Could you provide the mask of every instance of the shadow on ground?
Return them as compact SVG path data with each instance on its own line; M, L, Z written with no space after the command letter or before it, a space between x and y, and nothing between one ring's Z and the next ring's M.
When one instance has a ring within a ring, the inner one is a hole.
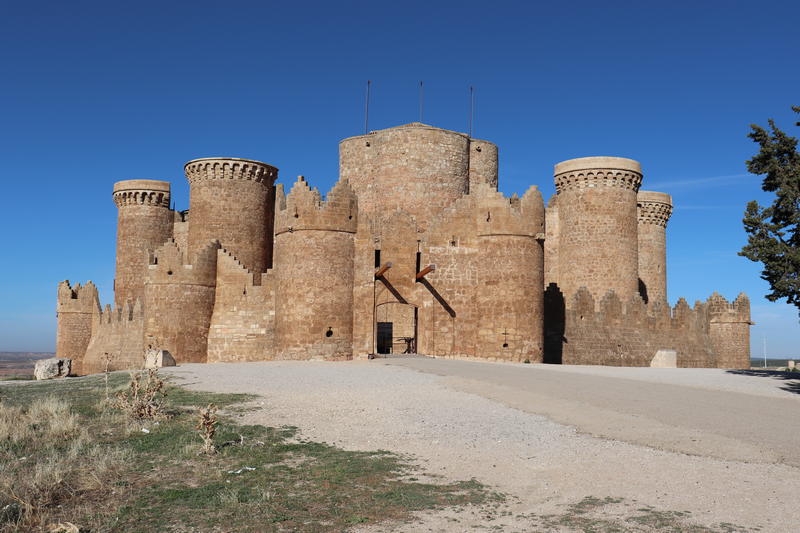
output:
M750 376L771 378L773 379L785 381L784 385L780 387L782 390L796 394L800 394L800 372L795 371L795 372L771 370L761 370L753 369L743 370L728 370L727 373Z

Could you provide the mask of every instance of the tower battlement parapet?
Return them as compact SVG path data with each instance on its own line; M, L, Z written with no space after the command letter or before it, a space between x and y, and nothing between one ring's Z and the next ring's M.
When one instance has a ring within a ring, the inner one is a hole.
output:
M556 190L559 194L566 190L575 189L582 189L600 187L614 187L638 191L642 180L642 172L640 163L634 160L626 158L601 156L603 157L586 157L568 160L556 164L554 172Z
M65 280L58 284L57 301L57 312L76 312L81 313L92 312L95 308L99 308L98 290L91 280L83 286L79 283L72 287L69 281Z
M245 180L259 182L271 186L278 177L278 168L259 161L239 158L225 157L215 157L213 158L203 158L192 160L186 163L184 168L187 179L191 185L201 181L214 180Z
M217 251L221 246L218 241L211 241L190 258L180 249L174 239L170 239L151 255L148 270L147 285L168 284L178 284L199 285L214 287L216 280L216 269Z
M356 233L358 208L357 198L347 180L339 180L323 200L319 191L315 188L311 188L303 176L299 176L288 195L280 199L280 204L276 213L276 235L288 232L307 230L339 231L351 233Z
M673 208L671 195L665 193L652 191L642 191L640 190L637 195L637 202L638 224L653 224L665 227L672 213Z
M750 302L745 293L740 293L735 300L729 301L724 297L715 291L707 300L708 312L711 323L750 323Z
M487 183L479 183L474 191L470 191L470 196L475 196L475 202L477 229L478 236L501 235L512 235L525 236L544 239L544 205L541 193L536 186L531 186L521 198L516 195L505 197L502 193L495 190Z
M144 205L168 208L170 207L170 183L165 181L140 179L135 179L116 182L113 189L113 200L117 207L132 205Z

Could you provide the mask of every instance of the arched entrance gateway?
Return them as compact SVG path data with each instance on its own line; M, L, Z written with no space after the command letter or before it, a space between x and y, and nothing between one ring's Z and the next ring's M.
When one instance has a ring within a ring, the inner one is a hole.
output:
M418 329L418 309L415 305L398 302L385 302L377 305L375 311L376 322L375 333L375 345L377 354L413 354L417 352Z

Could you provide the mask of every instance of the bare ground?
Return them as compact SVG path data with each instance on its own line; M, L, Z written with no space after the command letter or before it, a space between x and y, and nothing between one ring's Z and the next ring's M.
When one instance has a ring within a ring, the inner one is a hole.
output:
M502 364L416 358L335 363L293 362L187 365L166 371L191 388L221 392L255 393L263 396L263 407L247 415L245 421L274 426L297 425L305 437L356 450L384 449L413 455L426 473L444 480L476 479L509 496L494 507L424 513L415 524L388 524L369 531L463 531L477 528L510 531L733 531L752 530L782 532L795 530L795 506L800 491L800 458L795 447L800 434L798 380L778 375L746 375L706 369L653 369Z

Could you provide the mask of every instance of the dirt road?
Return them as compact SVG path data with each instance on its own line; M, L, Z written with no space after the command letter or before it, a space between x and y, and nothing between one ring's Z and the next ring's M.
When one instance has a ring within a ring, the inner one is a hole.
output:
M367 528L371 531L457 531L498 529L505 531L693 531L716 532L738 531L787 532L796 530L795 510L800 491L800 470L793 445L800 434L797 415L800 396L792 391L796 381L727 373L722 370L607 368L484 363L414 358L335 363L293 362L187 365L166 371L191 387L222 392L247 392L261 395L263 407L247 416L246 422L298 426L305 437L359 450L385 449L412 455L425 472L453 481L474 478L509 496L494 508L421 514L419 523Z

